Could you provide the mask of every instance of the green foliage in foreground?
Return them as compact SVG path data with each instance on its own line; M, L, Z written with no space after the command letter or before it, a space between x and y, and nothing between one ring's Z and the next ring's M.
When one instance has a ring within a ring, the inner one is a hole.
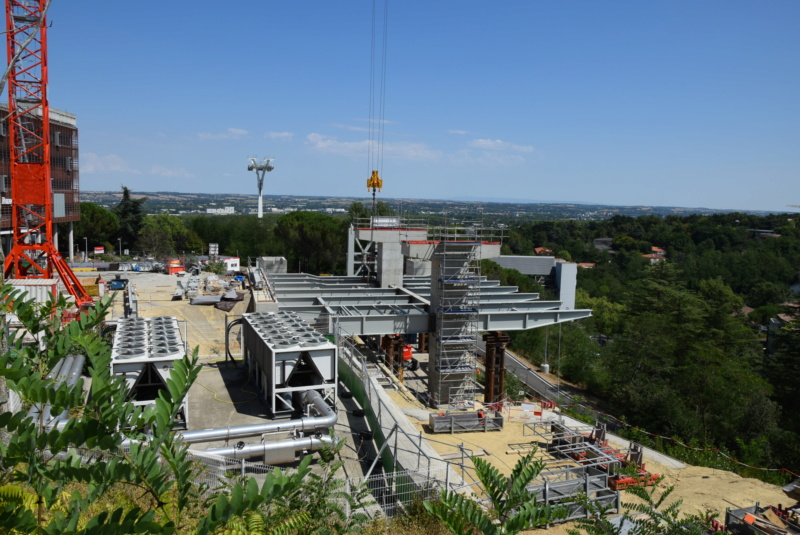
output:
M8 348L0 357L0 375L4 376L10 389L18 393L26 404L51 405L53 416L68 410L69 418L61 430L51 428L52 419L29 418L26 410L0 413L0 427L12 437L7 443L0 443L0 524L2 533L94 534L151 533L287 533L300 534L327 527L329 532L344 533L356 528L363 518L344 514L337 501L343 498L341 482L333 476L340 463L323 464L322 475L310 476L311 456L305 458L294 473L271 472L260 486L252 477L221 491L207 504L202 497L204 489L196 483L203 469L189 458L187 447L172 430L174 418L198 373L197 352L174 363L166 389L160 392L154 406L143 409L127 401L124 380L110 373L110 348L98 333L111 301L107 298L77 319L62 326L61 317L67 305L64 299L41 306L24 300L20 292L6 285L0 289L0 306L17 316L27 332L17 331L8 338ZM91 384L87 401L82 378L71 388L46 377L60 358L80 353L86 356ZM366 492L359 488L342 503L359 507ZM27 343L32 335L42 345Z
M624 503L625 513L613 523L608 517L609 507L600 507L584 499L583 504L590 513L590 517L575 520L578 528L568 530L569 535L620 535L624 532L628 535L704 535L709 533L708 524L714 515L686 515L680 509L683 500L677 500L666 505L669 497L674 490L673 485L662 491L659 486L663 478L659 478L654 486L648 487L628 487L626 491L639 499L634 503Z
M544 467L544 462L534 460L535 449L525 456L519 459L510 476L503 476L498 469L486 460L476 457L472 459L477 475L491 502L491 506L488 511L478 502L472 498L450 491L443 491L439 501L423 503L429 512L438 518L455 534L481 533L487 535L497 535L514 534L524 530L542 526L566 515L566 510L536 503L535 495L526 488L538 475Z

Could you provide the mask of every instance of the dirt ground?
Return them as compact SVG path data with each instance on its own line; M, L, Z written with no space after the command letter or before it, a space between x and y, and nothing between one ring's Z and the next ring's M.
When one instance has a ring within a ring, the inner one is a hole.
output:
M684 468L670 468L645 457L645 465L650 472L665 475L661 488L675 486L670 501L683 500L682 510L687 513L718 513L720 521L724 521L726 507L735 508L750 506L756 503L777 505L792 503L778 487L753 479L743 478L733 473L707 468L688 466ZM509 474L520 455L517 451L527 452L536 437L524 423L537 421L533 414L514 409L506 420L503 430L499 431L446 434L430 434L425 423L413 417L409 418L439 453L445 456L458 456L462 445L467 456L476 452L491 462L504 474ZM423 405L407 393L390 391L390 395L400 408L425 409ZM562 534L573 525L569 523L549 528L548 532ZM632 501L632 496L623 493L622 502ZM542 459L548 459L547 455L540 451Z
M231 312L227 313L210 306L190 305L188 299L172 301L172 296L179 280L187 280L186 276L179 278L175 275L169 275L157 273L138 273L128 272L120 276L129 278L138 296L138 308L139 316L145 318L161 316L175 316L185 331L185 338L190 349L198 347L201 360L224 358L225 341L224 337L226 316L239 316L246 311L249 301L247 294L245 300L237 304ZM112 315L114 319L123 317L122 295L114 300ZM234 355L239 355L239 347L233 335L231 351ZM102 273L105 279L113 278L114 273ZM206 277L202 274L201 281Z

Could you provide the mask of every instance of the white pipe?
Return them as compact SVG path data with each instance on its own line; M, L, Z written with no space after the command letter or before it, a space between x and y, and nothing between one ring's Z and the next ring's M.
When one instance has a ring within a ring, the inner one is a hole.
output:
M298 451L317 451L326 446L333 446L333 441L330 436L293 438L278 441L254 444L247 444L240 448L230 447L206 450L201 453L223 456L231 458L249 458L263 455L265 463L285 463L294 461Z
M306 433L330 428L336 424L338 417L337 413L331 409L318 392L311 390L305 393L303 402L312 405L321 416L307 417L286 421L274 421L262 424L257 424L190 431L186 431L182 433L184 443L198 443L260 435L265 433L284 432L298 430Z
M71 369L76 357L71 354L63 359L63 363L57 372L48 374L47 379L55 379L54 388L59 388L62 383L66 380L66 376ZM29 412L30 417L31 412L35 412L35 417L42 422L49 422L51 415L51 403L46 403L43 407L37 406L36 410L34 410L33 406Z
M81 376L85 360L85 355L77 355L70 370L66 375L66 383L70 388L76 385ZM53 428L55 426L58 430L63 429L69 417L69 410L65 409L46 426L48 430Z
M46 377L46 379L51 380L57 378L62 368L67 360L72 357L68 356L59 360L51 370ZM27 418L38 419L41 409L41 405L35 404L31 406L27 415Z

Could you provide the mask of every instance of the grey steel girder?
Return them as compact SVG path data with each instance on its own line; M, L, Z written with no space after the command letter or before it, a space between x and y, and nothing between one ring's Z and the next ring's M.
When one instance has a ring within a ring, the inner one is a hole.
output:
M338 316L329 318L329 329L334 329L332 324L335 318L343 332L361 335L381 335L394 332L411 334L427 332L431 329L428 314L391 315L380 313L372 315L362 315ZM591 316L591 310L577 310L563 311L542 310L529 312L515 311L498 312L491 314L479 314L478 329L482 331L489 331L500 330L504 331L532 329L586 318Z
M284 309L294 311L309 322L324 317L328 322L329 332L333 332L333 322L338 321L339 326L348 334L369 335L380 335L394 332L411 334L430 332L430 317L425 307L410 305L383 306L379 305L365 306L326 306L312 305L288 307ZM482 304L478 316L478 328L482 331L495 331L525 330L591 317L591 310L564 310L552 307L553 302L529 302L519 303L512 307L496 304Z
M382 293L377 295L369 293L361 295L351 295L335 296L303 293L294 295L292 294L280 295L279 299L282 309L293 309L297 306L327 305L333 307L342 306L376 305L429 304L428 296L408 294L398 294ZM539 294L513 294L507 295L489 294L480 296L481 305L485 304L500 303L510 304L521 303L545 303L552 308L553 302L541 302L537 301ZM557 302L555 308L559 308Z

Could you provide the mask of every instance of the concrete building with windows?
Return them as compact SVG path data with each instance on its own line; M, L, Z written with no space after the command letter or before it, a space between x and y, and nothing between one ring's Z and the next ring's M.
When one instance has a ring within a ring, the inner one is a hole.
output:
M73 261L74 239L72 235L72 224L80 219L79 154L78 132L76 116L50 107L51 179L54 223L69 223L69 231L66 242L59 245L59 237L54 226L54 245ZM0 207L2 234L4 241L3 245L8 249L11 232L11 192L9 130L7 120L0 122L0 195L3 199ZM32 129L41 129L41 119L33 117L34 124L25 126ZM8 114L8 105L0 105L0 112L5 118Z

